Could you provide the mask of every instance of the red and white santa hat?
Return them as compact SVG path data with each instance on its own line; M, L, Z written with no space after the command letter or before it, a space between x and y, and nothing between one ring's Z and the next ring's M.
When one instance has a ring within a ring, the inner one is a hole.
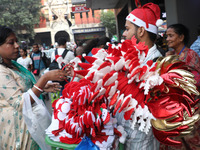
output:
M153 3L148 3L140 7L135 9L126 17L126 21L127 20L140 27L142 26L144 27L146 31L153 32L151 33L157 34L158 30L158 27L162 25L163 21L160 18L160 9L158 5Z

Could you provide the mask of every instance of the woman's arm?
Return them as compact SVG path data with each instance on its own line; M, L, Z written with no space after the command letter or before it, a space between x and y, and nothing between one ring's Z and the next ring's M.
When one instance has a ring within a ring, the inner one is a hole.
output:
M52 81L62 81L67 80L67 71L61 70L52 70L46 73L42 76L41 76L35 85L36 86L32 88L32 90L37 97L39 97L41 93L45 87L45 86L49 80ZM34 101L31 97L31 102L33 103Z
M0 97L2 105L10 105L14 104L12 103L19 102L21 106L23 102L23 96L22 96L24 92L24 84L28 84L26 83L21 84L18 84L24 81L20 80L21 77L18 74L11 70L7 68L0 65L0 77L1 75L0 82ZM56 81L62 81L68 78L67 77L66 71L58 70L52 70L43 75L38 81L35 85L36 86L43 90L48 80ZM37 97L39 97L41 93L41 91L34 87L32 87L32 90ZM34 103L34 101L31 96L31 103Z

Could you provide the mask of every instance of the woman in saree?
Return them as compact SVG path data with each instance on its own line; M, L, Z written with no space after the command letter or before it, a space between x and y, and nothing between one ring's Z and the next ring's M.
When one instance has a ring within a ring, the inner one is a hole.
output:
M32 139L27 129L23 116L22 112L23 108L23 104L27 99L24 98L24 94L30 89L36 97L40 96L41 92L45 91L48 92L56 92L61 87L57 84L50 84L46 83L50 80L52 81L56 80L57 81L62 81L66 79L67 71L57 70L50 71L45 74L36 82L35 78L34 78L33 74L26 69L15 61L18 55L19 51L19 47L16 36L12 29L5 26L0 26L0 128L1 126L0 135L0 150L28 150L32 149L36 150L35 145L37 145ZM31 100L31 104L34 104L34 99L30 96L29 100Z

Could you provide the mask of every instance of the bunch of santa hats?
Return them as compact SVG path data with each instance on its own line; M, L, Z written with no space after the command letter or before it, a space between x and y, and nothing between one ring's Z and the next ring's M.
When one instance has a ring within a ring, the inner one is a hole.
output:
M94 101L88 101L94 93L91 91L91 87L95 84L93 84L88 80L83 79L78 82L71 82L66 85L63 92L63 96L53 102L52 106L54 109L52 117L52 123L46 131L46 133L52 140L64 143L71 144L76 144L80 143L82 139L86 136L90 137L93 143L97 144L100 148L111 148L115 137L116 119L111 116L109 110L108 110L104 99L99 98Z

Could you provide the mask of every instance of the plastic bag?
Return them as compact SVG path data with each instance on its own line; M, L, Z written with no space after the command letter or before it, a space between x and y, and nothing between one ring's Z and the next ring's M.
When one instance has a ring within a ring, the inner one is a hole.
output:
M100 150L99 147L94 144L90 139L91 138L86 137L82 139L82 140L75 149L76 150Z
M24 120L27 126L28 130L35 142L39 145L42 150L47 150L51 149L45 142L45 133L46 127L47 129L51 122L51 117L45 105L42 100L39 99L32 91L32 90L27 91L29 92L24 93L23 114ZM34 102L33 107L31 106L30 95L35 100L35 104Z

